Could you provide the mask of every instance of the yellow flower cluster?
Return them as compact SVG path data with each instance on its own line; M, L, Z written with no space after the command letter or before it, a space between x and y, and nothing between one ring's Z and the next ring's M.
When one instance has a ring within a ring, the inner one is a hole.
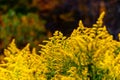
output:
M105 13L103 12L98 19L98 21L93 26L93 28L86 28L82 23L82 21L79 22L79 27L73 31L70 37L65 37L61 32L57 31L55 32L53 37L51 37L47 40L43 41L45 44L43 45L39 45L42 47L39 55L34 48L31 52L29 49L29 43L26 47L21 50L16 47L14 40L12 42L9 47L5 50L4 55L5 53L5 57L4 59L0 65L0 80L119 80L120 78L120 42L118 42L112 39L112 35L111 35L107 32L106 28L103 24L102 20L104 16Z
M71 80L89 80L89 79L94 80L104 80L108 79L112 80L116 79L119 80L120 78L120 70L119 72L120 66L119 62L120 58L120 53L119 55L120 49L120 42L118 42L112 39L112 35L110 35L103 24L102 18L103 20L105 13L106 12L103 12L98 19L98 21L93 26L93 28L86 28L82 23L82 21L79 22L79 27L72 32L71 36L67 38L62 35L63 34L57 31L53 34L55 35L48 40L50 41L45 41L46 43L46 45L42 45L41 54L45 56L46 59L49 64L48 68L50 69L48 70L54 70L48 74L52 74L51 76L51 80L52 78L55 80L63 79L63 77L68 78L68 79L65 80L70 80L69 78L71 78ZM58 77L55 76L60 76ZM55 73L53 74L51 73ZM52 76L54 75L54 77Z
M29 49L29 44L23 49L21 50L17 48L15 44L15 40L14 39L10 45L9 45L8 49L5 49L4 51L5 57L3 61L2 60L2 64L0 64L0 80L46 80L45 77L45 73L47 72L47 68L45 67L46 65L42 63L44 63L44 59L37 54L36 55L36 51L34 48L31 52Z

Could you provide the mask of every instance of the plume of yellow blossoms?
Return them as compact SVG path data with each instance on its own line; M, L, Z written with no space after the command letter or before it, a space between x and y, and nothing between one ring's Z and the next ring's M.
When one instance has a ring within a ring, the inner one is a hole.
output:
M100 16L96 22L97 23L92 25L94 26L91 28L87 28L83 25L81 20L80 19L79 26L79 27L73 31L70 37L66 38L62 33L57 31L55 32L53 37L51 37L48 41L44 41L46 42L46 45L41 45L42 47L41 51L41 55L44 55L49 64L49 70L53 70L49 74L55 73L51 76L55 75L54 76L54 77L49 78L55 80L63 79L65 76L65 80L70 80L69 78L71 78L71 80L89 80L89 79L94 80L104 80L108 79L112 80L116 79L119 80L120 78L120 65L119 63L120 57L119 51L120 53L120 42L118 42L112 39L112 35L109 35L108 31L106 30L106 26L103 25L103 20L105 13L104 11Z
M15 44L15 40L13 40L7 49L4 50L4 53L5 57L2 63L1 65L0 63L0 80L46 80L45 73L47 72L47 68L45 66L47 65L43 64L41 63L44 63L44 60L40 55L36 54L36 52L35 47L32 51L32 53L29 48L29 44L21 50L17 48Z

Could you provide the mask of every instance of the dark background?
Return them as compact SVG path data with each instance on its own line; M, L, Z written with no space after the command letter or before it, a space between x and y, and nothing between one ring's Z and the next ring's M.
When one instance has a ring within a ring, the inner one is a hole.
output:
M31 47L37 47L43 40L48 38L49 37L53 34L55 30L59 30L60 31L66 36L70 36L70 35L73 30L74 29L78 27L78 24L79 20L82 20L84 24L85 27L92 27L92 26L96 21L102 11L106 11L106 15L104 19L104 23L107 27L110 34L114 35L114 39L118 40L118 36L117 36L120 31L119 29L120 17L120 1L118 0L0 0L0 52L2 52L5 47L10 43L12 39L15 39L17 44L19 48L23 48L27 43L31 43Z

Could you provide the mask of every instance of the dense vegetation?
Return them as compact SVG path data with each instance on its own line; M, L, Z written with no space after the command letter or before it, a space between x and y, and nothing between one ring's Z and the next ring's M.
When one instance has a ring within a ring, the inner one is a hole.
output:
M27 44L27 46L22 49L18 49L15 44L15 40L14 39L8 47L8 48L4 50L4 55L5 55L4 59L1 60L0 69L0 79L5 80L14 80L18 79L25 80L60 80L90 80L118 80L120 79L120 71L119 73L120 65L119 61L120 59L120 42L118 42L112 39L112 37L108 32L103 24L102 20L104 15L104 12L103 12L96 23L96 24L93 25L93 28L86 28L82 23L82 21L79 22L79 27L73 31L70 37L65 37L61 32L57 31L54 34L54 36L49 38L49 40L44 40L45 44L39 45L42 47L38 54L34 47L32 51L30 51L29 46L31 44Z
M119 43L120 37L119 33L120 31L119 26L120 20L119 16L120 12L119 11L120 7L119 4L120 4L119 0L111 0L107 1L99 0L44 0L0 0L0 58L0 80L19 80L17 79L24 80L119 80L120 78L120 41ZM97 21L98 14L103 11L105 11L100 16ZM105 3L107 3L107 9L105 4ZM105 14L105 20L103 20L104 16ZM104 25L104 21L105 21L106 26ZM105 13L106 11L106 16Z

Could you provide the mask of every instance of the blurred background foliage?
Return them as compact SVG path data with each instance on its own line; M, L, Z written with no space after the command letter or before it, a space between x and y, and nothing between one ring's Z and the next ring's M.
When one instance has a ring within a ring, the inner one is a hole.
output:
M117 1L115 0L92 0L0 0L0 53L1 53L3 49L7 46L10 41L15 38L16 40L16 44L21 48L28 43L31 43L31 47L35 47L39 44L37 43L41 43L43 39L47 39L49 35L50 36L53 36L50 34L53 34L55 30L58 30L62 32L65 36L69 36L73 30L74 29L78 27L78 24L79 20L83 20L84 25L88 27L92 27L92 23L93 25L97 19L99 15L102 11L106 11L106 5L115 3Z
M21 48L27 44L27 43L31 43L31 47L37 47L38 44L43 40L47 38L46 33L46 31L44 25L45 21L44 20L40 20L39 16L35 14L31 13L25 14L27 15L23 14L16 14L14 10L9 10L6 14L2 14L0 18L0 49L2 49L6 47L12 39L14 39L18 42L16 43L19 47L20 48Z

